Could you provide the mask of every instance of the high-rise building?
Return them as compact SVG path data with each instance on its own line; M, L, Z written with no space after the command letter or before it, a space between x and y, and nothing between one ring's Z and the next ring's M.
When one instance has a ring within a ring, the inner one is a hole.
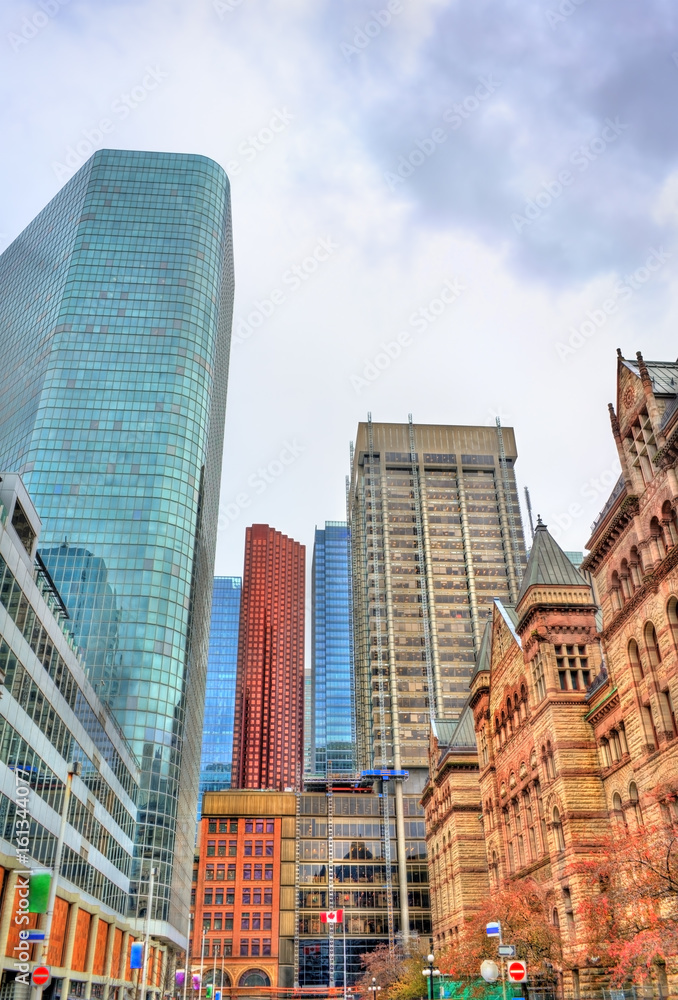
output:
M2 472L0 482L0 728L0 966L7 996L21 996L19 953L36 962L36 946L22 940L27 930L45 929L44 918L32 913L18 921L19 898L26 895L26 871L54 867L69 774L71 787L52 921L42 955L52 969L55 995L117 998L134 988L129 959L129 942L141 933L128 911L140 775L139 762L86 676L71 633L73 627L61 597L37 553L42 524L20 477ZM156 969L166 961L166 948L154 948L149 958L149 1000L158 1000L163 995Z
M324 529L316 528L312 571L312 729L310 737L315 756L311 763L313 772L320 774L354 773L356 766L350 587L350 539L346 522L326 522Z
M240 604L242 582L239 577L215 577L213 588L211 622L209 645L201 762L199 811L204 791L218 792L230 788L231 782L232 747Z
M131 913L147 893L151 866L157 869L151 933L181 944L186 934L194 837L233 292L229 183L222 169L210 159L194 155L103 150L96 153L0 257L0 465L21 472L43 522L41 546L55 583L73 605L74 635L92 684L111 709L142 763L136 855L132 870Z
M247 528L240 621L234 727L232 787L279 790L298 789L301 783L303 760L305 561L305 547L265 524L256 524Z
M468 696L468 685L480 646L486 615L493 597L515 604L526 559L514 470L517 455L513 430L504 428L376 423L359 424L353 459L349 503L352 542L354 627L358 758L361 768L395 770L395 811L401 927L407 930L407 855L403 796L422 793L427 778L429 732L432 718L457 718Z

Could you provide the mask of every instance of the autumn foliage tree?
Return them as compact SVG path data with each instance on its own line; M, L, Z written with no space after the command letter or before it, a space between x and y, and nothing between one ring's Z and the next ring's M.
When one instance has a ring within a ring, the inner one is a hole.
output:
M550 966L560 961L561 951L559 933L549 920L549 904L546 890L533 879L523 879L493 892L473 920L468 922L460 936L460 941L446 950L437 960L440 971L456 978L478 978L481 962L486 958L497 959L497 938L487 938L486 923L499 920L502 926L503 940L516 945L518 957L527 961L534 975L550 975Z
M598 857L582 866L593 890L579 907L589 956L593 955L611 970L613 983L619 984L630 979L641 980L647 977L653 966L664 963L678 954L678 827L672 824L638 825L632 830L621 820Z

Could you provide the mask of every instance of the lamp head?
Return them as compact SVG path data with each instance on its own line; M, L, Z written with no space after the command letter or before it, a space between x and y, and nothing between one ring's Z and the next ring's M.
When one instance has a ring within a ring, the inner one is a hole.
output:
M427 957L427 962L428 960L429 964L433 964L434 960L434 956L433 954L429 954Z

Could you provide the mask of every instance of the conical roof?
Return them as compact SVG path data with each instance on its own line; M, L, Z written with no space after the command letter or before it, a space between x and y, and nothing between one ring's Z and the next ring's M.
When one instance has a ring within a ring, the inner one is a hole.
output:
M523 578L517 604L521 601L530 587L534 585L573 586L589 586L589 584L568 558L548 531L547 526L538 519L532 546Z

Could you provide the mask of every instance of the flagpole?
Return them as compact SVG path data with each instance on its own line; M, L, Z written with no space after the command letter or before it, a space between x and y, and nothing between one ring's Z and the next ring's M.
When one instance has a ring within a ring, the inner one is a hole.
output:
M347 975L346 952L346 926L345 917L342 910L343 941L343 988L344 1000L347 1000Z

